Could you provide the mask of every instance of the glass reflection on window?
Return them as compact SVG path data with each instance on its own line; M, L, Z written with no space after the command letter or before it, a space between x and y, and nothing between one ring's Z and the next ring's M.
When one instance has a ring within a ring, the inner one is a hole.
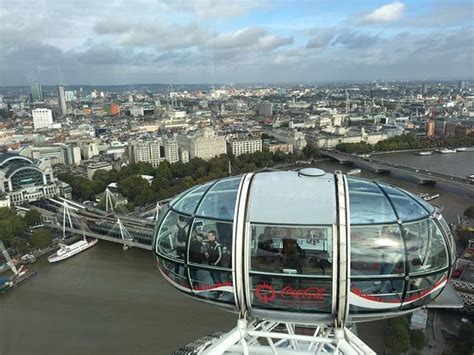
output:
M184 261L186 250L188 234L190 226L190 218L172 211L170 211L165 218L159 231L157 245L157 252L172 258Z
M419 219L424 217L428 217L429 213L416 201L408 195L403 192L397 188L384 184L380 184L381 188L386 192L394 206L400 219L404 221L409 220L414 220Z
M351 301L351 312L362 312L374 310L365 300L369 301L378 302L380 306L382 303L386 303L386 309L394 308L394 305L399 306L402 300L402 296L404 284L403 278L394 278L390 279L353 280L351 283L351 292L358 297ZM375 311L380 311L380 308L375 308Z
M232 223L208 219L198 218L194 220L189 247L189 263L204 264L215 267L231 268L232 236Z
M327 226L301 227L297 227L293 226L289 227L264 225L260 224L251 224L251 231L252 236L251 245L251 270L256 271L290 274L325 275L331 275L332 269L332 228Z
M190 286L188 280L186 271L183 264L176 262L171 261L164 259L159 259L159 265L160 269L167 277L180 286L190 289Z
M381 223L385 223L396 222L397 219L395 214L387 199L380 189L375 183L366 181L348 178L350 209L350 221L351 225L358 224Z
M404 225L405 237L410 274L424 273L444 268L448 266L448 261L446 245L441 231L432 219L428 219L423 221Z
M188 214L192 214L195 212L196 208L202 197L214 182L209 182L192 190L183 197L175 204L173 205L173 209Z
M238 188L240 183L241 177L218 181L206 194L202 201L196 214L202 216L227 220L233 220L234 211Z
M404 257L403 246L398 225L395 224L391 225L365 226L351 226L351 275L399 275L404 273Z
M193 290L196 295L202 298L233 304L234 302L234 295L233 290L232 275L230 272L226 272L219 270L204 269L192 266L190 266L189 269Z

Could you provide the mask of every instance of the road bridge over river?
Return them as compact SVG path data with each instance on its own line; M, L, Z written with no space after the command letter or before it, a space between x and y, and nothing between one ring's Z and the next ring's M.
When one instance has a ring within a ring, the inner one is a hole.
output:
M405 166L380 160L369 156L365 157L345 153L337 151L332 151L326 150L321 152L322 155L338 161L342 164L351 164L365 170L380 174L385 174L396 173L396 174L414 179L420 184L425 184L448 183L455 186L469 191L474 192L474 186L469 179L451 175L416 168L416 167Z

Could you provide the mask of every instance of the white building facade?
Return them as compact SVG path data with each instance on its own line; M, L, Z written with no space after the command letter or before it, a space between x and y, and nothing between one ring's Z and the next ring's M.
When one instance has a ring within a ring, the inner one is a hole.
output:
M158 167L161 161L165 160L161 153L161 139L154 139L156 140L140 141L129 142L129 157L131 162L134 163L142 162L149 163L154 167Z
M227 153L227 147L225 137L217 135L213 129L207 128L195 136L186 136L182 135L178 136L178 143L181 150L187 150L189 153L189 159L192 159L196 157L204 160L208 160L220 155Z
M238 139L230 141L228 145L228 153L230 153L236 157L243 154L250 154L256 152L262 151L262 140L255 138L247 138L245 139Z
M52 112L50 109L44 108L39 108L32 110L33 124L35 130L50 128L52 126L53 122Z

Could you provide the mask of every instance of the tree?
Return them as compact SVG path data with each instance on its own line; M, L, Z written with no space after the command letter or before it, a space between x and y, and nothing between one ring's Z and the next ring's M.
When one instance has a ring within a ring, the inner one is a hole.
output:
M389 325L388 336L386 340L386 347L390 350L390 354L399 354L405 352L409 349L410 345L410 337L408 329L408 319L404 316L393 318L389 319Z
M474 324L469 324L463 323L460 328L458 332L458 336L459 340L460 340L455 349L455 354L474 354Z
M305 158L308 159L312 158L312 159L321 157L320 156L320 152L318 148L313 144L311 143L309 143L303 148L302 152Z
M465 216L469 218L474 218L474 206L471 206L467 208L464 212L464 216Z
M426 345L427 339L424 331L417 329L410 331L410 342L412 346L413 347L418 350L422 350Z
M31 209L28 211L27 211L24 217L24 219L25 223L29 226L33 226L36 225L41 224L41 215L37 210Z
M29 248L28 243L24 239L19 237L15 237L11 242L11 244L19 253L24 254L28 252Z
M34 231L32 236L31 239L31 247L34 248L43 248L47 247L51 244L52 240L51 234L49 230L50 229L43 228L39 228Z
M11 245L11 241L16 237L23 237L28 227L21 216L17 214L15 210L7 208L0 208L0 236L5 243L7 247Z
M131 176L119 181L119 190L127 199L131 200L133 204L138 206L143 205L150 201L155 197L148 182L139 176L135 175L136 176Z

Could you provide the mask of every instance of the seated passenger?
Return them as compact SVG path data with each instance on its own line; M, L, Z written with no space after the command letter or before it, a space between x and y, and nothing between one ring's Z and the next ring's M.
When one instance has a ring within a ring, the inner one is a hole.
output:
M298 244L296 240L292 239L283 239L283 248L282 252L283 260L283 269L295 270L299 274L303 273L303 252L301 248Z

